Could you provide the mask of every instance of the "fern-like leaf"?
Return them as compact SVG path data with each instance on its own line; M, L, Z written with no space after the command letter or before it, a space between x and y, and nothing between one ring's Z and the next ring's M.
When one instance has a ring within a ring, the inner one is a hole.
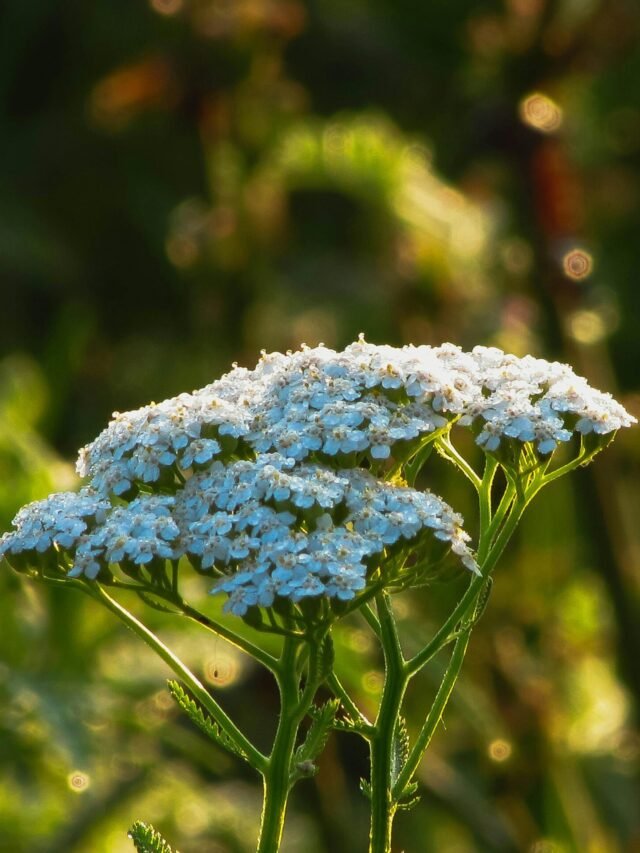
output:
M410 746L409 738L404 717L399 716L395 727L393 738L393 747L391 757L391 768L392 784L395 784L403 769L409 756Z
M371 800L372 794L371 783L367 780L360 777L359 786L361 792L367 799Z
M220 747L247 761L247 756L236 745L220 728L216 722L191 698L178 682L169 679L167 683L170 694L179 706L202 732Z
M150 824L140 821L136 821L128 832L128 837L131 838L138 853L174 853L173 849L157 830L154 829Z
M302 777L314 776L317 771L315 761L325 747L328 738L334 726L335 716L340 706L338 698L327 702L321 706L311 709L312 722L308 730L304 741L295 752L292 769L292 782Z

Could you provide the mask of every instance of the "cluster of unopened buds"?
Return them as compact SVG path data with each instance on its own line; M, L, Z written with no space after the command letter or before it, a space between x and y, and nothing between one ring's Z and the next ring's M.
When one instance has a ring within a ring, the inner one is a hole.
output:
M0 553L12 558L52 551L70 576L105 577L113 564L149 566L185 557L200 570L208 570L219 577L213 589L229 593L228 609L242 616L251 605L270 607L278 595L297 602L304 598L351 599L365 587L372 569L399 541L421 547L428 536L444 542L470 571L478 571L459 517L436 495L383 479L391 460L409 460L422 445L455 426L471 428L484 451L516 459L519 445L526 444L542 459L575 435L607 435L634 420L609 395L593 390L566 365L507 355L495 348L477 347L469 354L452 345L395 348L371 345L361 339L340 353L322 346L293 353L264 355L254 371L236 367L221 379L198 391L120 415L79 455L78 471L89 482L78 494L60 493L24 508L15 519L16 530L2 537ZM388 583L404 584L396 574Z

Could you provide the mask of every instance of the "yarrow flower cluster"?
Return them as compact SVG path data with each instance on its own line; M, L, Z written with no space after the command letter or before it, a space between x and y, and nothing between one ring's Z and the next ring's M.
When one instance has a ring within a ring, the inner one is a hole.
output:
M352 455L358 459L385 460L397 443L408 443L453 423L476 428L478 444L488 451L496 451L504 438L533 443L539 453L548 454L574 434L607 434L635 421L610 395L594 390L567 365L529 357L519 358L495 348L476 347L469 354L454 345L389 347L370 344L361 339L340 352L321 346L284 354L264 354L254 371L238 367L201 390L116 416L104 432L80 453L77 471L103 493L123 494L134 482L151 483L161 479L163 469L198 469L236 449L238 441L256 453L274 451L300 462L312 455L330 462Z
M17 529L3 538L0 551L8 556L56 548L71 577L83 575L95 580L101 570L114 563L142 566L159 560L178 560L184 555L201 570L210 570L220 577L212 590L229 593L227 609L242 616L251 605L272 606L276 595L298 602L304 598L320 596L341 600L352 599L366 584L367 574L376 558L401 540L412 541L419 550L427 532L453 551L466 567L477 572L460 516L433 494L384 483L362 469L352 469L339 473L316 465L300 465L278 454L263 454L252 460L238 460L227 465L215 461L207 470L193 475L176 495L141 495L126 506L112 504L87 487L77 494L58 494L24 508L13 522Z
M90 482L80 493L55 495L22 509L14 521L15 530L0 539L0 557L53 552L70 576L98 577L115 564L152 569L166 560L188 559L197 569L218 576L213 589L228 593L227 609L242 616L251 605L270 607L278 596L296 602L306 598L353 599L402 540L419 556L427 541L440 540L469 570L478 571L459 517L438 496L381 479L390 457L406 460L427 441L455 424L474 430L477 444L486 452L498 452L505 443L527 444L543 457L576 434L605 435L635 420L609 395L594 390L566 365L508 355L495 348L477 347L469 354L452 345L393 348L368 344L362 338L339 353L322 346L293 353L264 355L254 371L238 367L206 388L120 415L79 455L78 472Z

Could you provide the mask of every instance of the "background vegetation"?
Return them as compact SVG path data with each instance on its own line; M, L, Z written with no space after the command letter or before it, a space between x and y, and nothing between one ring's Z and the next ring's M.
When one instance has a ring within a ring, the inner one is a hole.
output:
M236 361L252 367L259 351L323 342L341 348L363 330L373 342L489 344L567 362L639 415L640 309L640 7L631 0L348 0L116 0L89 3L10 0L2 8L0 176L0 530L23 502L74 485L74 453L103 427L111 414L206 384ZM553 486L530 512L502 567L454 700L421 773L424 794L418 807L398 820L398 851L558 853L640 850L638 711L640 707L639 432L631 430L588 470ZM152 821L186 853L250 852L257 832L259 796L253 777L210 746L175 711L162 686L167 673L108 616L74 594L35 589L7 570L0 576L0 849L17 853L116 853L132 850L124 832L136 817ZM356 853L366 848L366 808L356 785L367 758L349 739L336 737L327 748L318 778L299 786L287 835L288 851ZM227 648L155 614L151 622L177 646L248 728L261 726L276 710L271 685ZM366 705L380 688L379 663L359 622L343 626L340 651L348 677ZM425 637L433 624L432 599L450 594L446 586L399 602L407 636ZM472 519L468 492L443 472L437 488ZM413 697L416 707L429 703L434 684L423 682Z

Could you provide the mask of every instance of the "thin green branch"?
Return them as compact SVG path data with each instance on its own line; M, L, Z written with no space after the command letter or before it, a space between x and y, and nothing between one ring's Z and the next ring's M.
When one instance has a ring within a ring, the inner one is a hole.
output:
M377 607L381 638L387 666L398 666L401 670L405 663L395 620L392 608L390 597L386 592L381 592L376 597L376 607Z
M478 493L482 485L482 480L471 466L457 450L453 445L451 441L450 436L447 434L440 437L436 442L436 448L441 455L456 466L468 478Z
M323 646L329 629L325 629L316 634L308 643L308 659L306 683L303 691L299 699L295 714L301 722L311 705L318 688L325 678L325 667L322 660L323 650Z
M302 709L296 660L301 643L299 639L289 636L284 639L280 657L277 679L281 702L280 715L272 749L263 773L264 795L258 853L273 853L279 849L284 823L289 792L292 784L292 765L299 726L306 709Z
M465 616L475 602L485 582L485 578L480 576L474 576L471 581L466 591L450 615L428 644L412 658L405 663L405 670L409 678L413 676L451 640L460 622Z
M506 520L494 542L483 559L479 561L481 574L473 577L465 593L446 621L426 646L405 664L407 675L412 676L422 668L426 663L430 659L446 645L460 622L466 618L474 605L477 598L484 586L486 579L490 574L512 535L523 513L529 498L526 496L520 500L516 499L512 505Z
M498 465L498 461L493 457L488 454L485 458L485 466L480 488L478 492L480 529L481 533L490 527L492 515L492 488L495 475Z
M276 671L278 667L278 662L276 658L246 638L241 636L231 629L211 619L184 601L177 591L177 583L176 579L177 571L173 565L174 577L171 591L163 590L156 587L121 581L115 578L107 585L120 589L153 595L175 606L183 615L230 643L241 651L254 658L272 672Z
M468 644L472 626L469 626L462 634L456 643L448 666L433 703L424 724L392 789L392 798L396 800L401 797L404 790L411 780L442 718L444 711L461 669Z
M480 538L477 555L477 559L481 563L485 560L488 553L500 530L505 518L510 511L517 496L517 491L514 483L509 480L500 501L498 506L492 516L489 526L485 529L481 529Z
M574 470L578 467L588 464L591 460L602 448L598 447L588 452L582 447L577 457L564 465L548 473L545 472L537 491L544 486L558 478Z
M199 624L206 629L216 634L259 662L273 673L277 672L280 664L276 658L247 639L237 634L233 630L214 621L180 599L179 607L185 616Z
M382 696L374 729L370 741L371 767L371 780L370 784L371 800L370 853L388 853L391 849L391 835L393 819L397 808L397 802L393 799L391 790L394 756L397 746L397 731L402 703L408 681L404 660L388 593L382 592L375 598L381 630L381 640L385 661L385 678Z
M133 615L107 594L103 588L94 582L88 582L82 586L84 591L112 612L150 647L172 670L186 684L193 695L202 705L238 749L258 772L264 773L267 766L267 759L248 739L237 727L189 668L151 631Z
M355 722L361 724L362 728L357 729L363 734L369 734L374 731L373 725L359 708L339 679L333 670L327 678L327 686L341 702L344 708L351 716Z
M365 603L360 609L360 613L379 639L381 636L381 627L378 618L369 604Z

